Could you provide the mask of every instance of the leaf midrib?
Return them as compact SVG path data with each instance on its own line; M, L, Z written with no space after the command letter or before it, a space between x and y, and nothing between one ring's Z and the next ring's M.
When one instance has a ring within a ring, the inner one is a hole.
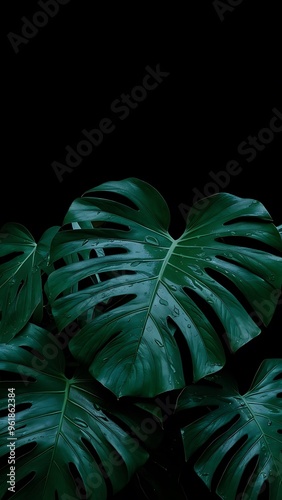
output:
M64 418L64 415L69 396L70 389L71 385L71 381L67 379L66 380L65 394L64 401L62 407L61 414L60 423L59 421L58 428L55 443L54 442L52 456L50 460L50 462L47 473L46 474L46 479L43 491L42 498L44 498L45 493L47 485L49 473L53 465L54 455L55 455L58 442L60 434L61 434L61 430Z
M37 244L27 245L29 246L33 246L34 248L32 252L28 253L27 257L19 264L21 265L17 265L16 270L16 271L12 273L6 281L1 284L0 289L4 286L18 273L21 268L29 258L32 258L32 267L31 265L32 269L34 265L35 255L37 248ZM9 272L9 269L8 270Z
M268 456L272 458L272 463L275 464L275 459L274 459L272 451L267 439L266 438L267 435L263 430L256 417L257 414L253 411L247 401L247 396L245 399L245 397L241 395L241 397L252 416L252 417L260 431L261 435L262 440L263 439L268 450Z
M152 308L153 302L154 302L157 291L160 282L162 282L162 278L167 264L178 242L178 240L171 239L172 243L169 249L168 250L166 257L163 259L163 263L160 270L159 275L156 280L156 283L153 291L151 297L151 299L148 306L146 316L144 321L144 325L146 325L149 315L150 317L150 312ZM143 327L143 331L136 346L136 348L134 354L132 355L132 359L130 371L131 371L136 359L140 344L142 340L144 332L144 328ZM120 388L119 395L122 396L122 389L125 383L125 381ZM166 346L164 342L164 346L166 349Z

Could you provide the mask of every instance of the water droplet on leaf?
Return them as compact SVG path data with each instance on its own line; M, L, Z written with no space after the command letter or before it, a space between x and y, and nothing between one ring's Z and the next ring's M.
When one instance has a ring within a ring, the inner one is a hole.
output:
M174 307L174 313L175 315L179 315L179 309L176 307Z
M159 245L159 242L156 237L148 235L148 236L145 237L145 241L150 244L157 246Z
M135 261L131 263L131 267L136 267L140 265L142 263L139 261Z
M164 345L160 340L156 339L154 339L155 343L160 347L164 347Z
M195 282L195 286L200 290L204 289L203 288L198 282Z
M80 427L84 427L84 428L88 427L87 423L82 420L82 419L75 417L74 420Z

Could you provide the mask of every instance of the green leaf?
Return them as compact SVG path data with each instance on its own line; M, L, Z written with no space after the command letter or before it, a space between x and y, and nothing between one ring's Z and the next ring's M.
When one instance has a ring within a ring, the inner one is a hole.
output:
M206 208L201 210L194 207L186 229L180 238L174 240L168 231L170 220L169 210L162 196L149 184L132 177L122 181L108 182L90 190L72 204L66 216L62 230L55 236L51 249L52 263L63 259L67 263L49 276L46 288L55 320L60 329L78 318L84 318L84 326L70 344L71 353L80 361L88 365L91 374L118 396L129 395L151 397L163 392L183 388L185 384L181 353L176 340L176 332L180 332L190 351L195 381L222 368L225 362L224 348L208 313L211 308L223 325L231 351L236 351L262 331L234 293L234 287L246 298L252 308L267 299L270 307L261 311L261 323L268 324L278 303L274 291L280 288L282 277L282 243L279 233L266 209L256 200L242 199L227 193L220 193L205 200ZM86 251L90 252L86 260L82 253ZM73 255L77 262L69 262Z
M46 272L47 268L51 240L60 227L55 227L51 228L43 234L38 244L34 240L31 234L25 227L20 224L7 223L1 228L0 249L0 342L7 342L16 335L29 321L36 309L37 316L40 317L42 312L43 300L41 274L42 269Z
M70 378L65 375L64 354L52 341L52 334L30 322L10 344L2 344L0 354L1 386L0 413L0 432L1 440L0 453L4 467L0 472L0 498L8 489L7 480L9 451L7 444L11 438L8 433L7 409L9 388L13 388L16 402L16 422L15 426L16 448L16 484L31 479L22 489L17 489L12 498L19 499L32 497L47 500L55 498L56 491L59 499L70 496L77 498L79 490L85 489L86 498L103 500L107 498L107 484L109 482L114 493L122 489L140 466L147 461L149 454L145 447L150 448L150 441L159 443L158 426L155 421L154 435L149 430L148 419L152 419L146 412L129 403L119 404L114 396L106 390L88 374L81 371ZM75 465L76 473L72 476L70 464ZM74 479L80 478L77 490Z
M44 232L39 241L37 247L37 251L38 265L47 275L51 273L54 269L52 265L50 265L50 249L51 243L54 237L60 229L60 226L52 226Z
M240 394L234 381L226 376L218 374L210 376L193 386L189 386L183 390L178 399L176 414L192 408L203 407L209 409L206 414L181 429L186 461L200 450L200 455L194 466L196 472L210 490L215 475L218 481L216 492L222 499L229 500L237 499L238 495L249 500L256 500L266 481L269 483L270 500L279 500L282 495L282 359L267 359L260 365L249 391L243 395ZM253 468L246 477L246 472L248 465Z

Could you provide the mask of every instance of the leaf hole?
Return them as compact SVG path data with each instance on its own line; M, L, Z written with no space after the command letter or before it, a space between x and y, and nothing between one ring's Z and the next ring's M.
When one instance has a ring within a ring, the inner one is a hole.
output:
M19 480L16 480L16 485L15 490L17 494L21 493L21 489L23 494L22 498L24 498L24 488L33 480L36 475L36 471L32 471L23 478ZM7 500L11 498L16 494L10 491L7 491L4 495L1 500ZM7 487L10 486L8 483Z
M18 447L17 446L16 455L17 460L22 457L28 454L36 448L38 442L34 441Z
M174 322L169 316L167 322L170 328L174 328L174 339L177 344L181 359L183 372L186 384L192 383L193 379L193 367L191 355L190 351L189 346L181 330Z
M269 480L266 480L262 485L260 490L258 494L258 500L270 500L269 489Z
M236 266L237 267L239 267L248 271L247 267L246 267L241 263L238 262L234 259L228 258L222 255L216 255L215 257L218 259Z
M89 259L95 259L99 257L99 256L96 250L95 249L91 249L89 253ZM81 261L86 259L84 258L83 258L79 253L79 260Z
M33 405L30 403L23 403L16 405L15 412L15 419L17 414L18 413L26 409L30 408ZM8 407L0 411L0 418L6 417L8 414ZM27 426L25 425L20 426L22 427L17 427L17 430L23 428Z
M128 232L130 231L130 227L124 224L122 224L114 222L110 222L98 221L101 222L101 230L108 230L121 231ZM97 221L94 222L97 223Z
M110 298L107 302L102 302L96 305L95 310L96 308L100 312L106 313L116 308L124 305L128 303L136 297L136 295L134 294L129 294L127 295L121 295L114 297Z
M32 403L21 403L16 405L16 414L17 414L22 411L23 411L32 407Z
M227 451L217 467L213 476L211 484L211 488L215 491L216 487L229 463L243 445L248 439L248 435L244 435ZM215 433L218 437L233 425L240 417L238 414L228 424L220 428L218 433Z
M97 279L95 275L93 276L94 275L81 279L78 283L78 287L77 291L79 291L84 290L97 284Z
M26 428L26 424L25 424L18 426L16 424L16 431L17 431L21 429Z
M102 282L108 281L108 280L122 276L126 276L135 275L136 273L136 271L124 269L120 270L112 270L114 271L103 272L99 273L99 277Z
M20 458L29 453L37 446L37 443L33 441L34 442L27 443L21 446L18 445L16 440L16 461L18 462ZM8 459L10 454L10 450L4 455L0 456L0 471L5 467L7 467Z
M87 449L91 455L97 463L98 465L100 462L100 458L97 452L91 443L86 439L82 437L81 440L84 445Z
M250 459L245 468L242 474L237 490L237 495L239 495L243 493L246 487L249 483L251 484L254 477L255 470L257 466L259 457L260 456L256 455ZM239 498L241 498L240 495Z
M193 424L197 420L204 417L212 411L218 410L218 405L202 405L204 406L199 406L188 408L184 408L177 412L175 417L174 417L177 421L178 428L184 428L190 424ZM193 461L200 455L200 451L206 447L204 446L198 449L200 450L195 452L191 460Z
M208 268L207 267L206 271L208 275L231 293L240 303L247 313L253 315L254 311L250 303L244 294L233 281L232 278L227 276L223 273L214 269Z
M100 355L104 348L106 347L112 342L119 336L121 332L119 331L117 332L116 332L111 336L110 340L106 341L106 342L99 345L99 347L96 352L94 360L96 357L96 356ZM97 381L96 382L97 384Z
M77 258L79 262L85 261L85 256L83 256L79 251L77 254ZM94 251L96 250L91 250L90 253L93 252L93 257L96 258L97 256L96 252Z
M244 216L239 216L225 222L224 223L224 224L222 225L227 226L238 223L245 223L249 222L255 224L262 224L269 225L270 221L257 217L259 216L253 215L255 216L246 215Z
M233 417L225 424L218 427L216 431L214 431L210 437L200 446L195 454L196 459L214 442L222 435L232 427L240 418L239 413ZM225 463L219 462L219 474L215 473L216 478L215 479L215 483L219 481L220 476L224 469L224 463L226 465L228 461L227 458L227 454L223 459ZM228 452L228 457L234 453L233 448ZM244 436L240 439L246 440L248 436ZM210 406L205 408L210 408Z
M96 451L90 442L84 438L80 439L89 452L96 462L100 471L102 476L103 476L107 489L108 497L112 496L113 495L113 491L112 486L110 479L109 480L112 471L112 467L113 467L112 463L109 459L109 466L107 471L107 466L104 465L101 460L98 453Z
M281 257L281 251L266 243L258 239L251 235L253 233L255 236L257 229L254 228L249 231L251 236L227 236L216 238L215 237L215 241L222 243L229 246L237 246L261 251L275 255Z
M69 461L68 465L70 473L74 481L76 489L75 488L75 493L77 496L78 500L83 500L89 496L86 491L85 484L82 479L80 474L79 473L77 468L74 463L70 462Z
M225 330L223 325L218 316L214 310L211 304L209 304L207 300L198 294L196 291L186 287L184 287L183 290L188 297L192 300L199 310L200 315L205 317L210 325L219 336L223 336L225 334ZM227 347L224 343L223 347L227 350Z
M63 258L62 258L55 260L53 263L54 269L57 270L66 266L67 264L66 260Z
M25 283L24 280L21 280L21 281L18 287L16 294L18 296L20 293Z
M37 358L41 360L43 360L45 359L43 355L38 351L36 349L32 348L29 346L22 345L19 347L26 351L30 353Z
M12 252L8 254L3 256L0 256L0 266L9 262L14 259L23 255L25 253L23 252Z
M97 191L99 190L92 192L86 192L83 196L83 198L87 197L88 198L98 198L111 201L124 205L137 211L139 211L139 207L130 199L124 195L121 194L116 192L102 191Z
M123 247L116 246L112 246L110 247L104 247L103 249L105 256L113 255L117 255L124 254L128 253L127 249Z

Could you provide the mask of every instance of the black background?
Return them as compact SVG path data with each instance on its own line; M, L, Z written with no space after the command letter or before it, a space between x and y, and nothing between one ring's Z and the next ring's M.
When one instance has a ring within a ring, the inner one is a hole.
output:
M184 230L184 219L178 205L191 205L197 189L204 194L211 172L224 171L228 161L237 159L242 169L240 174L232 177L224 190L239 196L257 199L263 203L277 225L282 224L281 201L281 133L276 133L272 142L250 162L237 152L239 144L269 125L275 107L282 111L281 88L281 29L278 2L259 2L244 0L233 11L224 13L224 21L220 20L212 1L189 2L184 10L184 4L146 3L128 4L69 1L27 44L20 44L17 55L7 36L10 31L20 36L25 15L29 20L41 9L36 1L16 2L11 0L2 13L2 152L0 225L12 221L24 224L37 240L49 226L60 225L71 202L87 190L105 181L136 177L149 182L161 192L171 209L171 233L177 237ZM82 138L81 130L96 128L103 117L114 118L116 127L71 174L66 173L60 184L50 164L55 160L64 163L67 144L74 148ZM282 356L278 341L280 323L278 313L265 333L235 356L241 381L249 382L263 357ZM158 65L169 74L123 122L111 110L112 102L142 83L147 64L153 69ZM191 482L192 488L198 486L191 498L202 498L199 484Z

